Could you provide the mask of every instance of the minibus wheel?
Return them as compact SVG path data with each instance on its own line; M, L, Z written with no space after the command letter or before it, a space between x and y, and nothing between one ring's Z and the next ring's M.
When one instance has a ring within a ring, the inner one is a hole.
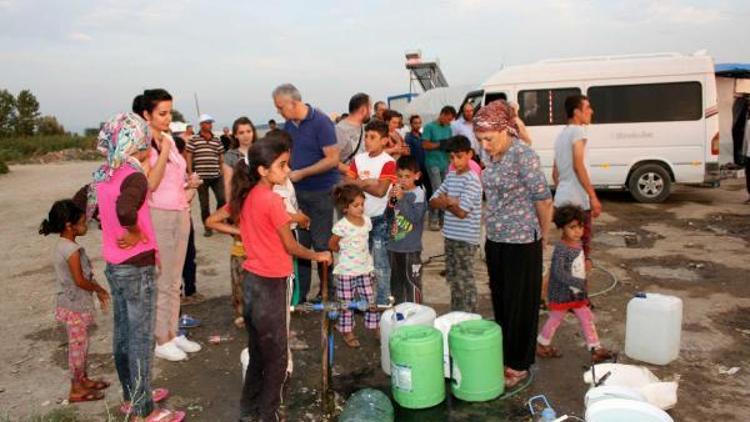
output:
M671 178L667 170L661 165L653 163L648 163L638 166L631 174L628 181L628 187L629 191L636 201L643 203L657 203L662 202L668 197L671 192Z

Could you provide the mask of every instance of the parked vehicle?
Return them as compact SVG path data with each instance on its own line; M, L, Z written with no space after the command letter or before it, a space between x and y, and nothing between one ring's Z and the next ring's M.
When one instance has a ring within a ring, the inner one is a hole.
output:
M550 182L554 153L554 141L567 122L563 103L569 95L583 94L588 96L594 111L592 124L587 127L590 171L593 184L599 189L627 189L639 202L661 202L669 196L674 183L696 184L707 183L717 184L719 179L719 125L715 76L712 57L704 54L686 55L674 53L593 57L545 60L534 64L505 67L482 84L481 89L467 94L466 100L483 104L499 99L514 100L520 105L519 115L525 122Z

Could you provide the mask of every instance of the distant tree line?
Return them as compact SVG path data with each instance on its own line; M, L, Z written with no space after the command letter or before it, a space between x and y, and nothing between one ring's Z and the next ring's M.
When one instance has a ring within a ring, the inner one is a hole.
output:
M16 97L6 89L0 89L0 138L21 137L28 137L36 135L62 135L66 133L64 127L57 121L56 117L49 115L42 116L39 111L39 102L30 90L21 90Z

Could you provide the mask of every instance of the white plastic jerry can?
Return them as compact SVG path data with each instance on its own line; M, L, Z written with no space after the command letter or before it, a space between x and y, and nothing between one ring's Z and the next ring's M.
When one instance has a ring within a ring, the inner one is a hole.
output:
M625 352L630 358L657 365L666 365L678 357L680 348L683 305L681 298L655 293L638 293L627 305Z
M381 367L384 372L389 375L391 374L391 367L389 345L389 340L392 333L399 327L406 325L414 325L433 326L436 316L434 309L424 305L408 302L403 302L384 312L381 317L380 324L381 362Z

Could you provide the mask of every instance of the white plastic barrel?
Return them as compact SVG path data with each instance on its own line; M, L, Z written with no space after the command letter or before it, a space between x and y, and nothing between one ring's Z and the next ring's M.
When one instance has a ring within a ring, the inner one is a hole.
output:
M432 327L436 318L436 312L431 308L424 305L408 302L398 304L394 307L383 312L380 323L381 363L381 368L386 374L390 375L390 362L389 341L390 335L394 332L396 328L407 325L422 325Z
M585 422L673 422L673 420L666 412L651 404L639 401L617 398L606 399L595 403L586 409L585 416Z
M625 352L629 358L657 365L666 365L679 356L683 307L682 300L677 297L653 293L641 293L629 301L627 309Z
M452 326L465 321L472 320L478 320L482 318L480 314L471 313L460 311L453 311L436 318L434 323L434 327L441 331L443 335L444 349L443 363L444 369L444 378L450 378L450 364L448 340L448 335Z

